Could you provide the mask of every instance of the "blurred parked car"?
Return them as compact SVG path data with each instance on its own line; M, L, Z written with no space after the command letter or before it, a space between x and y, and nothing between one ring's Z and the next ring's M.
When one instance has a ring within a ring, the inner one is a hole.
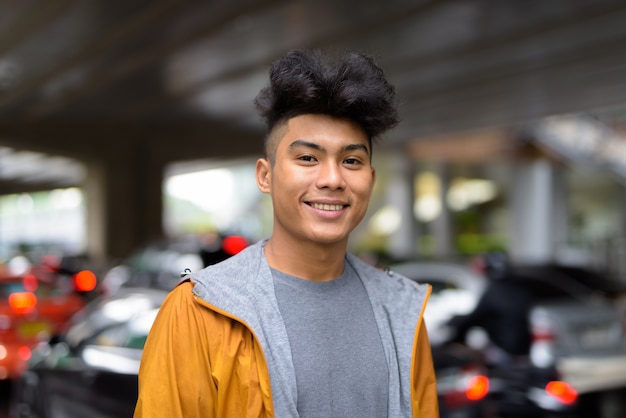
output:
M138 393L137 376L144 344L158 310L167 293L163 290L140 288L122 288L113 295L94 300L75 316L67 333L55 337L49 342L42 342L33 353L29 367L15 384L11 402L11 416L17 418L50 418L73 417L107 418L132 417Z
M71 274L42 266L34 267L27 263L20 263L20 270L12 270L8 267L0 269L0 379L13 379L19 377L31 355L31 350L40 342L55 334L64 332L71 317L86 305L89 292L95 288L97 280L94 274L86 270Z
M14 417L113 417L132 416L137 396L137 373L145 339L159 306L167 294L179 281L182 272L198 270L209 264L223 260L245 248L250 243L244 237L229 235L220 238L218 247L205 246L196 241L168 242L153 243L138 251L123 263L110 269L99 284L98 297L75 315L67 332L46 333L52 339L42 341L32 353L28 368L16 383L11 408Z
M104 276L102 282L103 292L110 294L123 286L130 287L145 287L170 290L179 282L182 273L187 270L193 272L226 259L242 250L249 245L248 239L238 235L215 235L215 239L207 242L206 239L200 240L162 241L152 243L138 250L122 263L110 269Z
M530 313L530 324L533 341L531 348L531 359L535 365L544 366L554 365L564 379L580 393L599 391L622 387L626 387L626 318L615 302L620 286L593 270L576 267L553 265L516 266L514 272L516 280L522 280L536 302Z
M577 395L595 392L604 392L619 388L626 387L626 319L615 303L615 298L622 294L620 286L593 270L576 267L553 265L511 266L509 278L500 280L514 280L528 290L531 300L526 331L531 334L530 364L526 371L537 376L543 369L549 374L556 371L553 377L567 384ZM453 264L443 267L437 264L437 270L433 269L433 263L416 262L392 265L391 269L421 282L427 282L433 284L433 294L425 313L425 320L433 337L434 351L449 335L446 318L471 312L486 288L487 281L479 275ZM543 399L545 394L536 392L533 396ZM493 384L500 381L490 376ZM450 274L455 271L463 271L463 274ZM450 293L450 288L459 288Z
M122 286L114 293L92 302L75 316L67 333L54 338L48 343L41 343L34 352L29 367L15 386L11 403L12 416L19 418L35 417L50 418L73 416L85 416L99 418L132 416L137 396L137 376L143 345L158 309L169 290ZM481 356L472 349L455 347L449 350L439 350L433 353L442 408L442 418L476 418L484 416L482 401L486 395L489 386Z
M389 268L392 271L422 283L429 283L433 290L426 309L424 318L433 350L433 360L436 374L440 413L441 418L476 418L488 416L485 401L489 388L489 380L484 359L479 352L469 347L445 344L450 336L446 324L454 316L470 312L475 306L478 297L483 291L486 281L480 274L466 266L460 264L419 261L394 264Z
M447 341L450 335L446 325L452 317L469 313L475 306L487 283L487 279L480 273L463 264L455 263L433 262L419 261L417 262L405 262L391 265L390 269L395 272L421 283L429 283L432 287L432 293L427 305L425 313L425 321L429 334L431 345L438 346Z

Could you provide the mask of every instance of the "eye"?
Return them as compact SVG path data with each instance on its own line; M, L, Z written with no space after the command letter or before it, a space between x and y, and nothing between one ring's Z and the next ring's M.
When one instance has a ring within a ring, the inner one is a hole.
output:
M344 161L345 164L350 165L361 165L362 163L360 159L352 157L348 158L347 157Z
M298 157L298 160L306 162L315 162L316 160L316 158L314 156L310 155L303 155Z

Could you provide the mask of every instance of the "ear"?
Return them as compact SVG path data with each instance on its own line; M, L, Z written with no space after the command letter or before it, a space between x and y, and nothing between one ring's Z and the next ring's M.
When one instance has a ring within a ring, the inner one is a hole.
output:
M374 187L376 180L376 171L374 167L371 168L372 178L372 187Z
M271 194L271 165L269 161L265 158L261 158L257 160L256 167L256 179L257 185L260 191L264 193Z

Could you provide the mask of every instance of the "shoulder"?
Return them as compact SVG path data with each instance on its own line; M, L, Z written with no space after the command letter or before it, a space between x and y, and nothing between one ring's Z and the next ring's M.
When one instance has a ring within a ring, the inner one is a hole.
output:
M193 294L214 307L227 312L250 319L251 312L258 308L258 304L266 304L272 299L273 287L271 272L263 254L263 241L260 241L226 260L206 268L189 276L193 286Z
M188 278L179 283L175 288L171 290L162 305L159 313L161 322L167 322L170 328L176 328L180 333L187 332L192 335L196 335L198 329L215 331L227 327L232 327L233 325L231 320L218 312L204 300L197 295L194 291L196 284Z
M160 308L159 313L160 315L169 317L171 321L178 321L179 319L186 323L189 316L193 316L196 308L195 297L193 290L194 284L187 278L182 280L169 292Z
M262 249L263 241L259 241L225 260L213 265L211 265L190 276L191 279L194 284L204 284L209 282L214 283L215 281L224 280L232 281L238 278L246 278L252 273L258 272L263 261L263 253Z

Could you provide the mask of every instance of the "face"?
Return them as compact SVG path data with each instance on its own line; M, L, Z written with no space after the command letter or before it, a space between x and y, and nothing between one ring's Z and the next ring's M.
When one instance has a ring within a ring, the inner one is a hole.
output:
M375 179L375 172L370 163L371 151L367 137L360 127L348 120L335 118L326 115L306 114L289 119L280 130L280 135L275 139L273 164L265 159L258 160L256 170L257 182L260 190L271 195L274 211L274 230L271 239L283 239L299 243L305 241L321 244L346 244L350 233L362 219L366 212Z

